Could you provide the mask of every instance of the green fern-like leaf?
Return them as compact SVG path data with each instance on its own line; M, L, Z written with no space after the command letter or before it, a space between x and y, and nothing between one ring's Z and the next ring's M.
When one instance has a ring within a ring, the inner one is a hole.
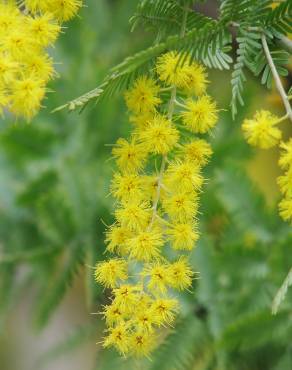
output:
M276 36L283 34L287 34L292 32L292 2L291 0L287 0L277 5L274 9L270 11L265 22L265 26L269 28Z
M149 370L185 370L190 369L195 357L199 352L199 348L203 346L205 337L204 332L204 328L202 323L198 320L196 316L190 314L181 320L175 327L173 333L169 335L164 344L161 345L153 355L152 363Z
M228 167L224 167L224 171L218 171L216 176L217 190L217 196L222 203L226 211L231 215L239 230L242 230L243 234L247 230L254 235L256 239L265 243L272 240L272 231L269 225L269 220L264 198L259 192L243 170L237 166L233 166L229 162Z
M251 0L245 0L240 2L236 0L223 0L221 1L220 10L220 15L221 19L225 19L227 21L236 21L241 19L244 15L248 9L248 7L251 2Z
M236 63L235 61L234 69L231 80L232 89L232 93L231 106L233 119L237 113L237 105L238 101L243 107L244 103L242 94L244 87L244 83L246 79L244 68L250 65L250 59L254 58L261 48L261 45L259 41L260 37L259 33L250 32L246 29L240 29L239 34L237 38L238 45Z
M158 44L127 58L121 63L112 69L110 75L106 77L104 81L99 87L94 90L92 94L88 93L56 109L55 111L66 108L70 110L74 110L78 107L82 107L92 100L100 99L101 97L110 96L117 92L121 91L127 88L137 76L150 68L153 64L154 59L162 53L168 50L181 50L183 54L187 53L191 55L191 60L195 59L214 68L226 69L231 61L231 58L224 52L226 43L230 40L227 36L224 24L215 21L211 21L199 30L196 28L191 30L182 38L177 35L168 37L165 42Z
M278 315L273 317L268 310L261 310L261 311L241 317L230 325L225 331L222 336L221 345L230 349L239 348L246 350L258 348L272 341L283 340L291 335L291 328L287 328L287 312L283 312Z
M261 83L265 85L270 89L272 86L273 81L273 77L270 66L267 62L264 52L261 49L256 56L253 62L248 62L249 69L253 72L256 77L262 74ZM289 61L290 56L288 52L281 50L276 49L271 51L271 56L273 60L275 66L279 75L285 77L289 74L287 67Z
M171 30L175 32L180 26L180 22L177 20L181 19L178 13L181 13L181 9L176 1L172 0L164 1L166 0L159 0L155 1L151 0L145 0L139 2L136 12L130 20L130 22L132 25L132 30L139 26L147 27L153 27L160 32L170 31Z
M55 277L52 273L50 277L48 275L49 280L46 287L44 292L41 292L41 299L36 318L36 322L39 327L43 327L48 321L51 315L58 304L64 296L67 291L68 287L72 285L74 279L83 261L84 255L83 245L79 242L74 242L72 246L66 250L66 254L62 263L60 270L56 272Z
M291 268L283 283L277 293L273 301L272 308L272 312L273 314L277 314L280 306L281 304L284 300L286 296L288 289L292 284L292 268Z

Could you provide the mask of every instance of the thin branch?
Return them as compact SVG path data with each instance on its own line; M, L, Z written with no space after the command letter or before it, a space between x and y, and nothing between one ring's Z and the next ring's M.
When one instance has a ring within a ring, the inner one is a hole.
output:
M277 314L278 310L280 305L284 299L287 293L289 286L291 286L292 284L292 268L291 268L288 273L283 283L277 293L273 301L272 306L272 313L273 315Z
M290 53L291 55L292 53L292 40L291 40L287 37L286 36L282 36L281 38L276 41L276 43L286 51Z
M152 226L157 214L158 205L160 197L161 190L163 177L166 165L167 160L167 156L165 154L162 158L162 159L157 185L156 194L155 199L153 203L153 212L151 220L148 228L151 229ZM167 115L169 120L173 119L172 118L175 104L176 96L176 87L172 85L171 91L171 95L168 107L168 110ZM188 9L186 6L184 9L182 24L181 28L180 37L183 38L185 34L186 30L187 19L188 13Z
M264 51L269 65L274 78L277 89L281 97L286 110L287 114L291 121L292 123L292 111L291 106L289 100L285 91L278 73L271 55L270 52L267 42L266 37L263 33L261 37L261 38Z

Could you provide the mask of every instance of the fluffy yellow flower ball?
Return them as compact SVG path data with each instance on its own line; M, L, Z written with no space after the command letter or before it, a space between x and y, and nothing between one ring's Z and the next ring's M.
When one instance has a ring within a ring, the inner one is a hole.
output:
M274 127L277 125L279 119L268 111L263 110L256 112L256 113L253 119L248 119L244 120L242 127L243 132L246 139L249 144L263 149L267 149L277 145L281 138L282 134L278 127Z
M160 115L156 115L149 123L147 127L143 130L139 131L138 135L139 139L144 145L147 151L157 154L166 154L173 149L177 142L178 142L179 136L178 130L172 125L171 121L164 116Z
M103 284L106 287L110 288L114 288L121 280L124 280L128 278L127 271L127 264L125 260L115 258L107 261L98 263L95 268L95 280L99 283Z
M196 100L188 99L185 104L187 109L181 113L182 120L185 125L191 132L198 133L202 134L207 132L217 124L218 118L216 104L209 96L205 95Z
M152 79L145 76L140 76L135 82L133 86L130 90L126 92L125 97L126 103L129 110L136 114L149 114L149 112L155 111L157 105L161 104L161 99L158 97L159 87Z
M279 205L279 212L281 217L286 221L292 221L292 198L291 197L282 199Z

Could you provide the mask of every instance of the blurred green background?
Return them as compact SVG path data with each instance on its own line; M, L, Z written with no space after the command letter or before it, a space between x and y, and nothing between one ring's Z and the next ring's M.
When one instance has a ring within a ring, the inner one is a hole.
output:
M0 123L0 370L73 370L140 369L183 369L292 370L292 345L291 291L277 316L271 316L270 309L272 300L292 264L291 241L291 227L280 220L277 214L276 205L279 195L276 184L278 151L252 151L243 140L240 130L242 119L260 108L267 107L277 113L282 110L274 92L267 92L257 81L250 78L245 90L245 106L233 122L229 111L230 91L230 72L210 71L210 94L214 96L222 109L219 123L211 138L215 156L206 171L208 182L202 198L201 215L201 240L192 257L193 268L201 273L201 279L194 282L194 292L182 295L183 311L175 332L170 336L170 340L155 353L152 362L139 363L121 360L111 351L101 351L96 342L101 341L103 326L99 316L94 315L106 299L101 289L94 283L91 266L104 257L103 223L111 224L113 203L108 190L113 168L108 144L115 142L118 137L129 135L129 126L122 96L111 97L88 107L81 114L64 111L50 114L53 109L97 86L110 68L126 56L152 43L151 33L139 31L130 34L129 18L134 12L136 3L129 0L88 0L79 17L70 23L52 51L60 76L51 86L44 108L31 124L5 119ZM292 134L288 124L282 125L286 138ZM212 3L208 11L213 12Z

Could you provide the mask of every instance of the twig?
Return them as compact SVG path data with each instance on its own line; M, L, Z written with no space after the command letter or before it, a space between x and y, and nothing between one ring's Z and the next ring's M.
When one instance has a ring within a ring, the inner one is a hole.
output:
M165 169L167 160L167 156L165 154L162 158L161 166L160 168L157 186L155 199L153 203L153 212L151 220L148 229L151 229L152 226L157 214L158 205L161 191L163 176ZM169 120L171 120L173 115L174 108L176 99L176 87L172 85L171 91L171 95L168 107L168 110L167 115ZM182 24L181 28L180 37L182 37L185 35L186 29L188 10L187 6L184 9Z
M280 305L284 299L287 293L288 288L292 285L292 268L291 268L288 273L288 274L280 288L277 293L273 301L272 306L272 313L273 315L277 314L278 310Z
M276 41L277 44L285 50L291 54L292 54L292 42L288 37L284 36L283 36L277 40Z
M288 116L291 121L292 121L292 111L290 103L287 95L284 89L280 78L272 58L267 42L266 38L264 34L262 34L261 37L263 47L265 54L276 84L277 89L281 97L286 110Z

